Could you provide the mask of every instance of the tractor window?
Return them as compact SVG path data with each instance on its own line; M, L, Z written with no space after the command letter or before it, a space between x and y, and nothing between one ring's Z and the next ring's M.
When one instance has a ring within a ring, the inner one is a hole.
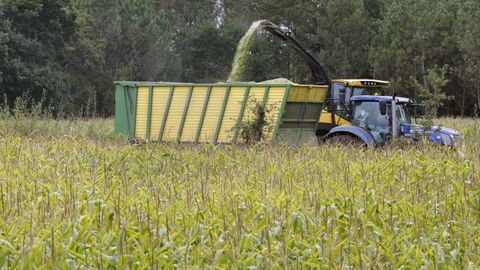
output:
M402 124L411 124L411 116L406 104L398 104L396 114L397 112L397 118L399 123Z
M347 89L343 83L333 83L332 88L332 105L335 107L332 107L334 113L341 117L345 119L349 119L349 96L347 97L346 89Z
M351 96L364 95L370 95L381 94L383 90L380 88L360 88L357 87L353 88L353 95Z
M351 96L366 95L371 95L380 94L383 92L382 88L375 87L365 88L347 86L346 87L344 83L333 83L332 88L332 96L335 101L344 103L345 105L349 104Z
M333 99L338 101L338 100L342 99L339 97L344 97L345 95L345 85L342 83L333 83L332 88L332 95Z
M353 124L364 128L372 132L383 133L388 133L389 127L389 120L387 116L380 113L379 102L372 102L368 101L366 102L357 102L354 107L354 116L352 122Z

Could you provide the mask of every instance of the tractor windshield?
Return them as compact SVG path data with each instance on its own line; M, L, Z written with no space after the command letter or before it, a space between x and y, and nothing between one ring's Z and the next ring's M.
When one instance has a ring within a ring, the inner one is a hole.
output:
M353 108L353 115L352 124L362 127L373 133L380 135L389 133L389 119L387 115L382 115L379 106L379 102L375 101L363 101L361 102L355 102Z
M406 103L404 104L396 104L399 106L396 106L397 119L400 125L401 124L411 124L411 116Z
M365 88L353 87L353 92L352 96L363 95L379 95L383 93L384 91L383 89L378 87L372 88Z

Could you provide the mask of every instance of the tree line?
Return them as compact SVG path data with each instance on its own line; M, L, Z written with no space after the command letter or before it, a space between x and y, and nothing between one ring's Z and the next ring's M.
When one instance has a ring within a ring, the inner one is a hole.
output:
M480 112L480 4L477 0L253 0L52 0L0 0L0 94L9 105L17 98L27 93L35 100L44 100L47 105L67 114L111 116L114 109L114 80L207 82L225 81L229 73L237 43L253 21L260 19L269 19L275 23L289 28L304 45L320 59L331 78L374 78L392 81L390 92L419 99L436 97L440 115L478 116ZM309 82L308 68L299 57L277 38L267 33L258 32L253 43L243 80L258 81L282 77L298 82Z

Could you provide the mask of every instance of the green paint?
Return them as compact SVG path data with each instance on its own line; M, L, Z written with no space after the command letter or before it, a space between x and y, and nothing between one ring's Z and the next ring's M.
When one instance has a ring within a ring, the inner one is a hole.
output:
M223 118L228 100L231 88L229 87L227 87L224 98L221 110L219 116L218 122L215 133L214 137L213 144L217 144L218 139L221 127L223 120Z
M146 134L146 139L147 143L150 139L151 123L152 108L153 90L153 86L151 86L149 87L148 96L148 106L147 115Z
M136 118L136 104L137 92L137 88L133 88L125 85L124 90L125 100L126 116L127 114L126 120L127 118L128 134L129 138L131 139L135 138Z
M129 99L127 98L128 94L128 87L123 87L124 101L125 101L124 105L126 116L126 132L129 138L131 138L131 123L132 121L130 111L131 113Z
M306 110L307 104L307 102L303 102L300 110L298 116L298 120L300 123L301 124L304 122L304 118ZM310 87L307 93L307 99L308 101L311 92L311 88ZM302 128L302 125L301 126L300 124L300 128Z
M308 106L308 102L304 102L301 108L299 118L300 116L300 122L299 127L300 125L300 131L301 131L298 138L298 142L302 140L302 135L304 135L303 129L304 129L305 118L305 114ZM308 90L307 95L307 100L309 100L312 92L312 89L311 86ZM318 120L314 121L317 122Z
M193 90L193 86L191 86L190 85L189 90L184 107L183 113L179 128L177 138L177 142L181 142L180 141L182 134L184 125L188 110Z
M161 142L163 137L164 130L166 125L167 118L168 116L169 110L174 92L175 86L171 85L173 86L170 86L170 90L166 105L163 117L162 122L159 133L158 141Z
M312 129L307 130L295 128L282 128L278 131L276 140L279 141L291 144L296 144L315 141L314 140L316 139L316 135L314 130Z
M234 133L232 141L232 143L236 143L237 138L241 127L241 122L243 118L244 113L248 100L248 98L251 86L250 88L250 86L245 89L245 93L243 99L239 115Z
M298 140L301 140L302 132L303 128L304 118L306 110L307 103L305 101L303 104L302 102L302 106L299 112L298 119L299 117L298 121L299 122L298 124L300 128L300 130Z
M298 125L299 121L301 123L316 123L319 121L317 120L307 120L299 118L284 118L283 120L282 118L282 123L297 123Z
M265 108L268 98L270 89L270 86L266 86L266 87L262 101L262 107Z
M283 116L285 112L285 109L289 94L291 89L291 85L289 85L283 98L276 124L274 130L272 134L272 140L276 141L276 139L279 127L282 121Z
M115 125L114 123L115 128L115 132L118 134L128 134L128 123L126 101L126 96L124 88L122 85L117 84L115 87Z
M195 139L195 143L198 143L203 125L209 101L210 95L212 90L212 86L209 86L207 92L205 99L204 105L203 106L201 115L200 120L198 125Z
M132 122L132 132L133 130L132 138L135 138L136 123L137 105L137 93L138 88L129 88L129 95L131 96L132 100L131 106L132 116L133 121Z

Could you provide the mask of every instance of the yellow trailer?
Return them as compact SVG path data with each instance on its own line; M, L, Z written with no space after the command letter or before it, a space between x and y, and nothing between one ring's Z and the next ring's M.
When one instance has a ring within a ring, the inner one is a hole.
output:
M115 93L115 132L126 135L131 139L149 142L155 141L163 142L224 143L243 143L239 135L241 127L242 120L249 117L249 106L255 103L261 104L264 108L268 108L266 118L270 121L271 129L267 137L271 140L296 142L315 139L315 130L329 87L325 85L303 85L292 83L281 83L277 84L263 83L227 83L205 84L159 82L141 82L117 81Z

